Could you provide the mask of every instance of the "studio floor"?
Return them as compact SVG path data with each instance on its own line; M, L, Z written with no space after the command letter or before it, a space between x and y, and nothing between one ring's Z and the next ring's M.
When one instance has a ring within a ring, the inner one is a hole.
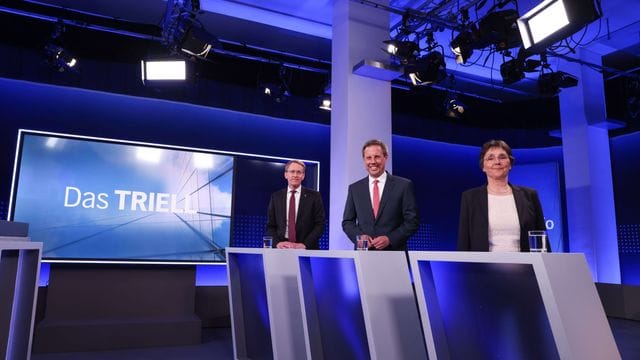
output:
M128 349L105 351L68 353L40 353L32 354L32 360L149 360L224 359L233 359L232 333L230 328L204 328L202 334L202 343L197 345L174 347L163 347ZM613 318L609 318L612 331L622 357L626 360L640 359L640 321L629 320Z

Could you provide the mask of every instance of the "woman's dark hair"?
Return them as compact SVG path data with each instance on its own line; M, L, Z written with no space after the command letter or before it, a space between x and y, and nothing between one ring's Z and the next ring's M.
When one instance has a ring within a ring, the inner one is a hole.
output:
M482 145L479 160L479 165L482 170L484 163L484 158L487 152L491 148L498 147L504 149L507 154L510 160L510 165L511 163L512 167L515 162L515 158L512 154L512 151L509 145L505 141L501 140L489 140Z

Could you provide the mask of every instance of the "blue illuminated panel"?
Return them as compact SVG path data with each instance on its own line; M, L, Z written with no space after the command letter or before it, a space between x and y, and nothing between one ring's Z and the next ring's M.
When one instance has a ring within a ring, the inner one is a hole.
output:
M560 359L532 265L528 264L499 264L438 261L419 261L418 265L423 284L423 290L439 357L447 357L453 359Z
M244 333L246 344L246 356L249 358L267 359L272 358L272 347L266 291L265 275L262 254L248 254L228 253L229 270L231 274L238 276L237 281L240 289L239 293L240 299L232 299L235 305L243 306L241 310Z
M361 300L354 261L352 258L321 258L300 256L299 260L302 289L312 354L321 354L324 359L370 359L369 351Z

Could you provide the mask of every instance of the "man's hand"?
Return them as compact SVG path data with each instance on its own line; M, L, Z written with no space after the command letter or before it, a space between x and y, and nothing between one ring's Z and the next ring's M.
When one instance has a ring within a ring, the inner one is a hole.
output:
M281 241L275 246L279 249L306 249L306 246L302 243L298 243L287 241Z
M371 241L370 247L379 250L387 248L390 244L390 239L386 236L380 236L373 238Z

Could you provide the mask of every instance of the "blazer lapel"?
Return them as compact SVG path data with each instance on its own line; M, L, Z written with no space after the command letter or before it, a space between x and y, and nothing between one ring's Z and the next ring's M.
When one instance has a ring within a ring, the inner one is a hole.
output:
M482 186L482 190L480 193L479 199L477 199L478 206L480 211L478 213L481 217L484 225L485 223L486 225L486 229L482 229L488 234L488 193L487 188L485 185L483 188Z
M298 224L298 220L301 218L301 214L305 211L308 199L308 194L306 190L301 187L300 201L298 207L298 211L296 217L296 224Z
M514 199L515 202L518 215L520 224L523 224L527 214L526 211L525 204L527 203L525 197L524 199L524 194L520 187L511 185L512 189L513 189Z

